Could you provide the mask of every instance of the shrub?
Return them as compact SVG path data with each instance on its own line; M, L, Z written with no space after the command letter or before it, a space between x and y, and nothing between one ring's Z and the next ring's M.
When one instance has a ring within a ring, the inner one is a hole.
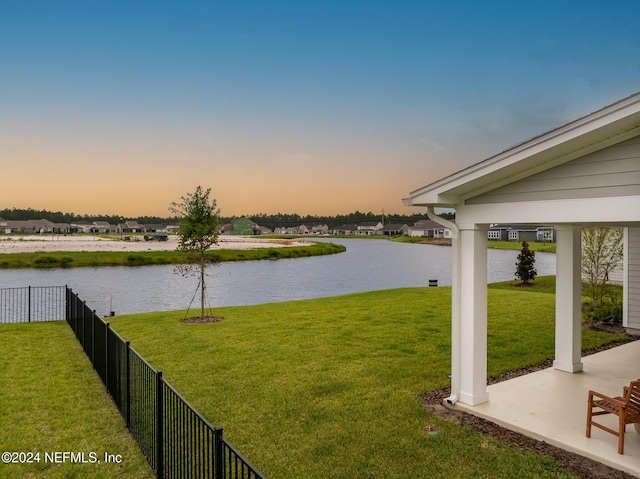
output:
M58 263L58 259L52 256L43 256L36 258L34 261L35 264L42 265L50 265Z
M618 324L622 323L623 309L622 301L616 298L611 298L605 297L599 306L595 307L591 304L585 314L585 318L586 322L599 323Z
M127 258L127 262L131 265L144 265L153 264L153 259L145 257L141 255L128 255Z

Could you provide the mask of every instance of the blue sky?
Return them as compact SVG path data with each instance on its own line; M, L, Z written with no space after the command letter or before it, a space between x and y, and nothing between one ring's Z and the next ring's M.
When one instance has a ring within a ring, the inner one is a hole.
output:
M640 90L640 3L625 1L494 1L396 1L112 2L26 1L0 3L0 156L3 166L0 207L29 207L80 213L167 216L169 204L199 186L211 187L224 215L264 213L335 214L356 211L415 212L400 202L409 192L538 134L593 111Z

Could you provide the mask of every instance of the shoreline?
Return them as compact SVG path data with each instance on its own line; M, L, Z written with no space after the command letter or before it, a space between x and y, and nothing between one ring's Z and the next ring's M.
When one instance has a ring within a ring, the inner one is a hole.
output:
M38 253L61 252L131 252L176 251L178 246L178 236L169 236L168 241L160 241L154 240L146 241L140 237L134 236L135 240L129 241L105 238L95 235L78 236L72 235L43 237L39 235L9 235L0 237L0 254ZM212 246L209 250L246 250L264 248L281 248L312 245L311 242L300 240L274 239L265 239L243 236L219 236L217 245Z

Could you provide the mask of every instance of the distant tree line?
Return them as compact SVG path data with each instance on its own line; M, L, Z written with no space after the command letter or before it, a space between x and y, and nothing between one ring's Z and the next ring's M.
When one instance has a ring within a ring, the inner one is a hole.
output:
M245 216L249 219L262 226L272 229L279 227L288 227L297 226L302 224L309 225L322 225L326 224L329 228L350 224L358 224L364 222L375 222L379 221L385 224L405 224L412 225L418 221L428 219L427 214L421 214L403 215L395 214L389 215L375 214L371 212L365 213L357 211L349 214L332 216L319 216L311 215L303 216L296 214L287 214L279 213L270 215L263 213ZM447 213L440 215L451 220L455 215Z
M0 210L0 218L7 220L40 220L45 219L57 223L70 223L78 221L85 221L89 222L98 221L106 221L112 224L118 224L123 221L135 220L142 224L178 222L178 220L172 217L166 218L151 216L129 217L117 215L80 215L73 213L53 212L46 210L38 210L30 208L26 209L9 208Z
M271 214L262 213L244 216L262 226L269 228L298 226L302 224L309 225L316 225L325 224L330 228L348 224L355 224L366 222L380 221L386 224L405 224L412 225L418 221L428 219L426 214L401 215L397 214L385 215L357 211L353 213L333 216L325 216L290 214L281 213ZM135 220L141 224L164 223L176 223L180 220L175 217L163 217L149 216L129 217L117 215L78 215L73 213L53 212L45 210L8 208L0 210L0 218L7 220L37 220L44 219L57 223L69 223L79 221L106 221L112 224L118 224L123 220ZM220 216L220 223L227 223L236 217ZM442 217L450 219L454 217L454 213L442 213Z

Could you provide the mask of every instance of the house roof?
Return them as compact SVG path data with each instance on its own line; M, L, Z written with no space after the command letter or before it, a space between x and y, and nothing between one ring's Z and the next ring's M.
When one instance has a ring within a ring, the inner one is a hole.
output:
M410 229L415 230L421 230L440 229L444 228L443 226L431 220L420 220L410 227Z
M406 206L423 206L454 207L467 199L504 185L564 163L640 134L640 93L636 93L604 108L528 140L485 160L470 166L413 192L403 201Z
M353 231L357 230L357 225L353 224L348 224L350 225L342 225L338 227L335 227L334 230L343 230L347 231L349 230Z

